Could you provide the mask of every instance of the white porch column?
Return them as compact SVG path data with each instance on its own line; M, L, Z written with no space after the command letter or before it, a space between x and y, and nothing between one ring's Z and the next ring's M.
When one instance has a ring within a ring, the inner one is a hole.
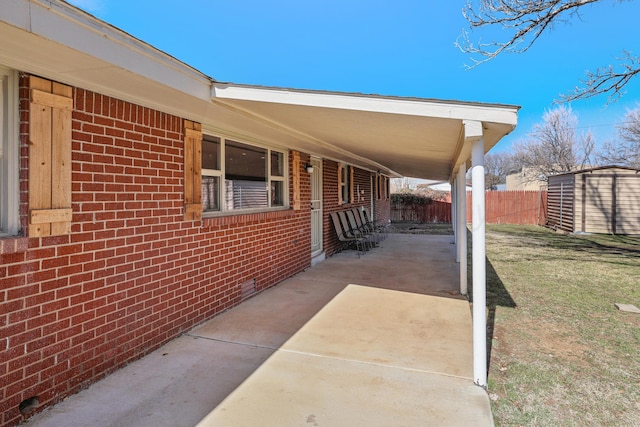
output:
M471 144L471 179L472 193L471 200L473 217L471 226L473 243L472 255L473 317L473 377L476 384L483 388L487 388L487 284L486 259L484 193L484 138L482 132L482 122L474 121L464 121L465 143Z
M451 223L454 234L454 241L456 249L456 258L457 256L458 237L456 229L456 206L457 200L455 195L457 184L455 177L450 183L451 205ZM457 263L460 260L456 259Z
M473 317L474 382L485 389L487 385L487 357L486 334L486 253L485 230L485 182L484 159L484 140L482 134L482 122L465 122L465 139L472 143L472 247L473 307L472 311Z
M459 263L460 285L460 293L466 296L468 292L467 285L467 238L466 215L466 163L463 163L459 168L456 180L456 219L457 241L457 259Z

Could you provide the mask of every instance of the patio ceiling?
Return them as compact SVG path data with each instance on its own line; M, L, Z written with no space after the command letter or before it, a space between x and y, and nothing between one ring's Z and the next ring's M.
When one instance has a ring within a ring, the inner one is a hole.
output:
M371 171L378 171L391 176L408 176L449 181L457 167L470 158L470 144L465 143L464 121L480 122L482 126L486 152L516 127L518 107L502 105L276 88L220 83L187 65L120 30L66 3L41 0L17 0L2 7L0 13L0 64L197 121L201 122L205 131L254 142L267 143L349 163Z
M482 123L485 142L485 152L516 127L518 107L502 105L459 102L320 91L307 91L290 89L214 83L212 98L215 103L223 105L242 113L247 117L279 129L304 141L308 152L338 150L372 162L391 175L407 176L448 181L456 166L470 158L470 144L464 144L464 121L477 121Z

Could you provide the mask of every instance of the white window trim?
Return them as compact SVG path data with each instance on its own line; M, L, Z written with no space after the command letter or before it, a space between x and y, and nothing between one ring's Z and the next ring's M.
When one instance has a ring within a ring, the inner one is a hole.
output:
M267 212L272 211L285 210L290 208L289 192L289 175L288 171L289 161L289 150L284 148L262 143L258 143L238 137L228 137L218 132L210 132L203 130L203 135L212 137L219 138L220 142L220 170L202 169L202 176L216 176L220 178L219 183L219 202L220 210L216 211L203 211L203 217L209 217L235 215L259 212ZM284 202L283 206L271 206L263 208L235 209L227 210L225 205L226 195L225 174L226 152L226 144L228 140L268 150L267 151L266 158L266 175L267 197L268 203L271 203L271 182L276 181L283 182ZM277 176L271 175L271 154L272 150L283 154L283 176Z
M0 182L2 186L0 190L0 237L17 235L19 231L19 166L18 109L19 96L18 85L18 73L0 65L0 162L2 162Z

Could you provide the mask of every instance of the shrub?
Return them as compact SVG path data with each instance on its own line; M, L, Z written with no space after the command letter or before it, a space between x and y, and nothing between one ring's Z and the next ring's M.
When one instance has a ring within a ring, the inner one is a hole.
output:
M405 206L420 205L429 204L433 203L433 199L430 197L418 194L410 193L392 193L391 196L391 203L396 205L400 204Z

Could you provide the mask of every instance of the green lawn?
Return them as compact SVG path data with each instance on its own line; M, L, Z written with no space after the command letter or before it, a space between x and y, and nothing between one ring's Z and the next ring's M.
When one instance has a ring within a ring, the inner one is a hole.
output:
M640 238L604 235L563 235L540 227L518 226L487 226L487 300L489 307L490 364L489 389L496 424L504 426L640 426L640 315L618 311L613 303L625 303L640 306Z

